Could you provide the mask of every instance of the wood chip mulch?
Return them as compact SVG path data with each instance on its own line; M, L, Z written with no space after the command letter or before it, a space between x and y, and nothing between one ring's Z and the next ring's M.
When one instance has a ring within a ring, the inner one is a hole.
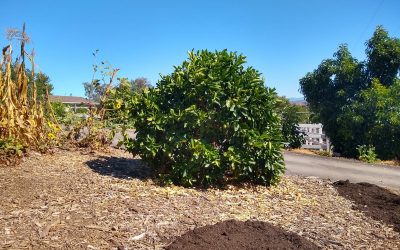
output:
M277 187L229 187L224 190L218 189L202 190L177 187L162 187L155 184L149 177L148 171L142 162L119 150L113 150L109 153L89 153L82 151L58 151L51 155L43 155L33 154L18 166L0 168L0 249L160 249L167 246L179 236L195 228L232 219L243 221L254 220L269 222L306 238L325 249L397 249L400 245L400 234L393 230L393 226L373 219L359 211L352 209L353 203L339 195L331 183L315 178L285 177Z

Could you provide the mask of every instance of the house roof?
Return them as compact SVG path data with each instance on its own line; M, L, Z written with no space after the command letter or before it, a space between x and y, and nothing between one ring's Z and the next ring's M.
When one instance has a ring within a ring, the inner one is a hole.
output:
M49 96L51 102L60 102L68 104L82 104L93 105L97 105L98 103L89 100L89 99L81 97L73 96L65 96L51 95L53 96Z

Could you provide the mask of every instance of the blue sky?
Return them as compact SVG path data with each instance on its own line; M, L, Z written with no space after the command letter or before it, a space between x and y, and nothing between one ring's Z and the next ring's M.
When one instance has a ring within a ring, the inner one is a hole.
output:
M3 34L8 27L21 27L24 21L27 25L27 31L33 40L30 46L36 49L36 61L43 72L49 75L55 88L53 94L84 96L82 82L91 81L93 60L92 51L99 49L99 58L108 60L113 66L121 69L118 76L132 78L147 77L154 86L161 75L173 72L173 65L181 64L190 49L228 50L237 51L247 56L248 64L259 70L265 78L267 86L275 87L280 95L291 97L300 97L298 80L308 72L316 68L322 59L331 57L340 43L347 43L353 55L360 60L364 60L364 43L372 34L377 25L383 25L392 36L400 37L400 0L282 0L278 1L232 0L149 0L145 1L125 0L110 0L26 1L2 0L0 20L0 46L8 43Z

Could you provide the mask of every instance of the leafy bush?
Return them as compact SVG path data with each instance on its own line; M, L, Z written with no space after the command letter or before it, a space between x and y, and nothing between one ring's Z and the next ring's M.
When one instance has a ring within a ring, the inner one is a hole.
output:
M135 95L132 99L131 117L137 131L136 140L127 140L125 144L128 151L137 154L155 170L166 183L172 183L188 186L205 186L223 183L225 181L248 181L268 185L276 183L284 170L284 163L281 151L282 144L280 118L276 111L276 92L272 89L266 88L259 72L251 67L244 68L245 56L225 51L212 53L207 51L189 52L189 58L180 66L176 66L174 73L162 77L155 88L146 90Z
M126 111L128 107L127 108L128 101L132 97L132 93L130 92L126 82L120 82L116 87L111 90L108 98L105 103L105 106L107 110L105 114L106 119L112 124L125 124L127 119L128 115Z
M135 93L140 92L150 87L146 78L139 78L135 80L129 80L126 78L118 78L119 82L118 85L111 89L106 101L105 101L104 105L107 111L105 114L105 118L111 127L117 127L121 126L127 128L132 128L133 126L129 118L129 112L131 103L130 101L132 97Z
M0 139L0 166L3 165L8 165L15 164L19 161L19 157L21 157L24 152L26 147L25 147L12 137L11 137L4 139Z
M357 148L357 150L359 155L359 159L362 161L369 163L373 163L377 161L377 155L375 152L375 147L372 146L360 145Z
M65 105L61 102L52 102L51 105L52 110L54 114L57 119L57 120L61 120L63 118L67 115L66 105ZM50 117L51 113L51 111L47 111L49 112L46 112L46 116Z
M20 144L14 139L10 137L10 138L0 140L0 151L6 155L16 155L21 156L23 152L24 148L24 146Z
M84 107L77 107L75 113L78 114L87 114L89 113L89 109Z

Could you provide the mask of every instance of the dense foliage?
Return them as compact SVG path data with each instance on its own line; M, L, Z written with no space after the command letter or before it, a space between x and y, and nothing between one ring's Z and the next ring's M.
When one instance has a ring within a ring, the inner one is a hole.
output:
M357 147L358 155L359 160L369 163L373 163L377 161L377 156L375 152L375 148L371 146L361 145Z
M281 151L282 144L280 118L276 110L276 95L274 89L266 88L259 72L251 67L244 67L245 57L225 50L213 53L208 51L190 52L189 57L181 66L176 66L174 73L162 77L155 88L147 89L132 99L133 105L130 114L137 130L136 140L127 140L126 145L128 150L141 156L161 177L164 181L187 186L199 185L204 186L222 183L228 179L232 181L249 181L268 185L276 183L284 170L284 163Z
M107 111L105 117L110 124L110 125L114 125L123 126L127 128L133 127L133 125L129 118L129 111L131 108L132 103L131 100L136 93L140 93L146 89L152 87L146 78L141 77L134 80L130 80L127 78L118 78L119 83L111 89L106 101L105 101L104 105Z
M308 119L308 115L305 110L304 106L297 106L290 103L288 99L281 97L277 103L277 109L281 116L282 124L282 129L283 141L288 148L300 148L305 141L304 135L299 129L298 124Z
M65 105L61 102L52 102L51 105L52 111L54 115L58 121L63 121L67 114L67 106ZM48 114L52 112L48 112L47 115L49 116L52 114Z
M357 141L359 145L374 145L376 152L380 159L389 159L400 158L400 80L396 79L391 86L387 87L383 85L377 79L373 79L371 87L361 91L352 103L344 107L343 113L338 120L342 123L343 129L347 130L358 129L363 136L362 140ZM356 138L350 137L348 138L356 141Z
M324 130L331 140L335 151L347 156L354 157L358 155L357 149L358 145L371 145L375 148L379 158L383 159L400 158L400 152L400 116L399 81L398 77L400 66L400 40L396 38L391 38L382 27L378 27L371 38L366 44L367 60L361 62L352 57L346 45L341 45L335 54L333 59L326 59L314 71L309 73L300 80L301 89L312 112L316 113L324 126Z

